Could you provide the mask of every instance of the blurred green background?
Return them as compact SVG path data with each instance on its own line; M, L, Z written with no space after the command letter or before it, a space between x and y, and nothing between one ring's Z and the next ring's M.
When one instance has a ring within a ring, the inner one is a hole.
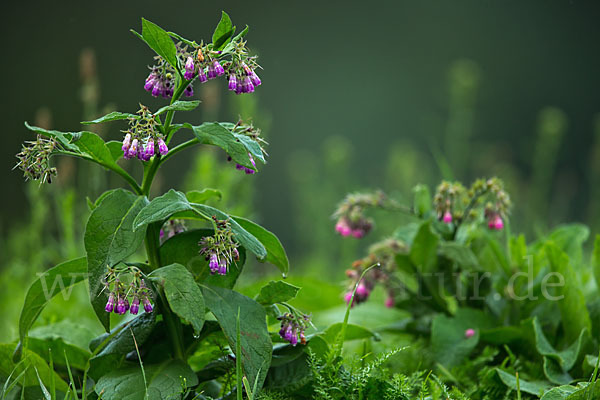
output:
M496 175L505 180L515 203L511 229L536 235L563 221L582 221L592 226L592 233L600 226L600 90L600 57L598 53L600 3L579 1L455 1L340 2L271 2L261 1L197 2L15 2L3 6L3 95L4 137L0 161L2 185L9 191L2 197L0 265L0 341L12 338L26 285L41 271L64 259L83 254L82 233L87 214L85 195L93 199L114 182L102 171L78 162L58 161L59 177L51 187L24 182L19 171L11 171L22 141L32 137L23 126L23 120L59 130L82 130L78 122L115 109L131 113L140 102L154 108L164 103L148 95L142 88L153 53L127 30L140 29L140 16L193 40L209 39L223 8L239 28L249 24L248 45L260 55L262 85L253 96L232 96L223 82L205 84L195 95L204 102L199 112L189 113L190 123L252 117L269 141L269 163L256 176L245 176L225 162L223 153L211 150L190 153L167 165L155 188L198 189L207 185L224 189L223 207L256 219L279 236L289 253L293 276L319 276L332 282L332 294L348 263L361 254L362 242L343 240L335 234L330 216L339 200L349 191L379 188L408 203L415 183L434 185L444 177L470 182L475 177ZM106 139L121 139L120 124L112 123L99 132ZM375 215L382 231L398 222ZM255 271L273 273L273 269L256 267ZM247 272L246 283L256 278Z

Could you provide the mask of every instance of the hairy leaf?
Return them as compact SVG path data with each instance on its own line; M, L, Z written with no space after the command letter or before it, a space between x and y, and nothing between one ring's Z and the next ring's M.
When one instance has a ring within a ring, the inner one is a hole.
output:
M300 289L299 287L289 284L283 281L270 281L268 284L262 287L256 299L257 302L264 305L270 305L276 303L286 302L296 297L297 294Z

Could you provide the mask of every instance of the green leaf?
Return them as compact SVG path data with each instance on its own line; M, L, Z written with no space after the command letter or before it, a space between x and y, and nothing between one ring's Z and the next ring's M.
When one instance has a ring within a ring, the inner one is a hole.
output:
M234 137L240 141L246 148L248 152L252 154L253 158L257 159L264 163L266 163L262 149L258 142L250 137L246 135L238 133L233 133Z
M258 388L262 386L270 366L272 351L272 344L266 323L266 314L264 308L254 300L228 289L217 287L211 287L202 285L202 289L207 307L212 312L219 323L232 349L236 349L236 323L238 308L244 317L240 319L242 358L242 364L244 373L251 382L258 381Z
M185 194L189 202L196 203L203 203L212 198L216 198L218 200L222 200L222 194L220 190L210 188L206 188L198 192L197 190L189 191Z
M439 249L440 253L449 259L457 263L461 269L474 270L479 269L479 263L475 255L471 249L466 245L454 242L441 242Z
M222 11L222 15L221 19L216 28L212 36L213 48L215 50L220 50L230 41L232 36L234 33L234 28L231 20L228 14Z
M140 117L136 115L129 113L124 113L115 111L94 120L90 121L84 121L80 123L84 125L97 124L116 120L137 119Z
M157 283L163 287L169 305L172 310L187 323L191 324L194 330L195 334L199 334L204 323L206 310L202 293L192 274L182 264L172 264L153 271L151 275L153 281Z
M231 157L233 161L248 168L256 170L249 159L248 154L252 152L251 149L247 148L244 142L241 142L231 131L221 124L217 122L207 122L197 126L193 126L190 124L183 124L187 128L192 129L199 142L205 144L213 145L221 148Z
M548 390L551 386L551 384L545 381L526 381L519 377L519 386L521 391L527 393L537 396L540 396L544 391ZM508 387L516 391L517 389L517 383L516 376L502 370L498 368L494 368L503 383Z
M36 372L36 369L42 382L49 387L54 380L56 389L66 393L68 389L68 385L63 381L59 375L52 371L43 359L35 353L26 349L23 352L22 360L16 364L12 361L12 355L14 348L14 344L0 344L0 377L6 378L10 375L17 377L25 370L23 377L19 380L19 384L25 387L38 386L39 384Z
M450 318L443 314L439 314L433 319L431 333L432 350L436 360L441 364L445 366L450 367L458 364L469 355L476 346L479 340L481 330L489 329L494 326L493 318L489 315L480 310L465 308L459 308L454 318ZM468 339L465 335L467 329L475 329L475 334Z
M296 297L297 294L300 289L299 287L289 284L283 281L270 281L268 284L262 287L256 299L257 302L263 305L270 305L272 304L286 302Z
M572 343L569 347L562 351L557 351L548 341L537 318L534 317L532 321L535 338L536 348L541 355L546 356L553 359L559 363L560 367L567 371L568 371L574 366L585 343L587 332L585 329L581 331L579 336L576 341Z
M286 252L278 238L271 232L257 224L247 219L241 217L231 216L241 227L247 231L257 239L259 240L266 250L267 254L264 260L274 265L279 268L284 276L285 277L289 270L289 261Z
M173 41L167 33L161 28L155 24L143 18L142 19L142 38L148 45L152 49L160 56L166 60L172 66L177 69L176 47Z
M247 24L246 27L237 35L232 39L232 42L237 42L244 37L245 37L249 30L249 26Z
M363 339L368 339L373 338L376 340L380 340L380 336L374 332L369 329L359 325L351 324L346 324L345 336L344 341ZM343 323L335 323L326 329L321 336L326 340L329 344L334 345L342 329Z
M567 224L569 225L564 225L557 228L549 235L548 239L553 241L556 245L559 248L567 254L573 264L578 265L581 263L582 259L583 243L589 238L589 228L582 224Z
M199 100L189 101L184 101L178 100L171 104L163 107L156 111L154 114L156 116L168 111L189 111L193 110L199 106L200 102Z
M133 231L133 222L138 213L149 202L145 196L138 196L121 188L108 194L92 212L87 222L84 240L87 256L89 280L90 299L97 316L107 331L110 327L110 315L104 309L109 295L103 291L104 286L102 282L107 266L112 267L134 253L142 242L145 234L144 230Z
M59 356L66 354L70 366L83 371L86 367L87 361L92 354L88 351L71 344L65 342L62 338L56 337L52 337L43 339L39 338L29 337L27 341L27 349L36 353L47 362L50 362L49 352L57 359L53 359L54 364L65 366L65 358ZM59 355L58 357L54 355Z
M240 249L240 260L230 266L229 271L226 275L211 275L208 263L205 257L199 254L198 242L205 236L209 236L214 234L213 230L204 229L199 230L192 230L178 234L167 240L160 248L160 256L162 263L167 264L177 263L183 265L194 274L196 282L203 283L213 286L219 286L227 288L233 288L242 270L246 258L246 254L243 248Z
M28 122L25 122L25 127L30 130L36 133L48 138L52 138L56 139L58 143L62 145L65 149L73 151L78 152L78 147L71 142L75 141L79 137L79 133L66 133L58 131L52 130L48 130L38 127L29 125Z
M180 41L184 43L193 48L197 47L199 45L194 41L192 41L188 39L184 38L178 34L174 32L169 31L168 34L170 36L174 38L178 41Z
M592 257L592 264L593 274L596 282L596 286L600 289L600 234L597 234L595 238L594 247Z
M41 275L33 282L28 291L25 300L21 313L19 323L19 335L22 343L29 330L44 308L53 297L64 291L68 295L72 286L86 278L87 266L86 258L83 257L62 263L50 269Z
M116 162L114 151L115 152L114 144L112 150L108 148L105 142L99 136L92 132L83 131L85 132L80 132L81 136L75 143L75 144L82 154L86 154L99 163L117 170L124 171ZM120 156L122 156L122 150L120 150Z
M117 162L120 158L122 158L124 154L122 148L122 142L118 141L109 141L105 143L105 144L109 151L112 157L113 161Z
M114 336L97 355L96 358L112 354L124 355L135 350L135 343L132 336L135 336L138 346L142 346L149 337L156 324L156 313L143 313L137 316L133 320L123 323L128 325L126 328L121 329L122 325L116 327L109 333L105 333L91 341L89 347L93 351L101 344L114 332L120 329L122 330Z
M163 195L155 198L140 211L133 222L133 227L135 231L142 227L154 222L162 222L168 219L172 215L178 212L190 210L193 210L192 206L183 193L171 189Z
M600 398L600 384L596 383L591 389L588 382L578 384L580 385L576 387L574 386L565 385L553 388L543 394L540 400L591 400Z
M545 247L545 251L549 260L551 271L562 276L564 285L556 287L556 297L563 297L557 301L562 319L562 323L567 340L571 342L575 341L584 329L591 333L591 320L585 303L585 299L580 287L577 274L569 261L569 257L552 242L548 242Z
M427 273L433 271L437 262L437 247L439 240L438 236L433 233L431 229L431 222L427 221L421 225L413 241L409 255L412 262L421 273Z
M570 383L574 380L572 376L566 371L562 369L560 365L554 360L548 357L543 357L543 368L544 374L548 379L551 382L555 384L565 385Z
M149 365L144 366L147 389L144 385L144 379L139 364L138 364L115 370L101 377L96 384L95 389L97 394L102 394L102 398L110 399L137 400L160 400L174 398L182 392L182 381L184 378L188 388L194 387L198 383L198 379L187 363L181 360L168 360L160 364Z
M420 184L413 188L414 198L414 210L418 217L424 217L428 215L431 211L432 207L432 202L431 195L429 189L426 185Z

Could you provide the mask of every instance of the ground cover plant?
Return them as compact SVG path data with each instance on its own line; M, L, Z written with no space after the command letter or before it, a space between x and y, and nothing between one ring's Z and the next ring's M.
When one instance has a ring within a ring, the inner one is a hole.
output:
M412 204L403 204L380 191L349 194L334 213L336 231L344 241L368 241L377 231L371 211L390 213L387 226L396 225L347 270L344 292L322 282L302 288L282 280L289 274L289 259L276 235L248 219L207 203L228 195L215 186L183 192L173 189L153 196L153 183L162 164L191 147L217 146L230 163L225 166L249 178L266 162L266 143L251 121L188 123L181 120L202 104L188 99L202 83L219 79L233 95L248 96L261 87L260 64L245 42L249 28L238 30L224 12L209 42L189 40L143 19L141 33L133 31L155 54L143 85L148 96L164 99L165 105L154 110L143 104L131 112L113 112L83 125L120 124L124 136L108 142L92 131L62 132L25 124L38 137L24 145L16 163L26 178L50 184L59 172L51 161L57 156L69 156L96 164L121 178L126 188L116 187L87 202L91 214L85 222L84 253L39 275L29 289L20 315L18 341L0 344L0 398L5 399L202 399L207 398L299 399L599 399L598 373L600 318L600 237L596 237L591 257L584 246L590 231L581 224L566 225L532 241L510 232L511 199L500 178L480 179L467 188L458 182L443 181L432 195L426 185L415 186ZM46 306L58 300L72 301L72 289L83 283L89 288L89 305L105 333L92 339L77 326L65 323L43 326L35 324ZM235 284L252 257L275 266L279 275L244 289ZM311 290L312 304L331 302L341 304L335 313L311 309L301 293ZM309 223L328 226L325 219Z

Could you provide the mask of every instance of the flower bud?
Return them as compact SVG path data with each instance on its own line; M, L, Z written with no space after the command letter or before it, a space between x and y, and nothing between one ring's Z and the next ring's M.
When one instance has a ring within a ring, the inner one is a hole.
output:
M115 303L114 293L110 292L109 297L107 303L105 307L105 311L110 313L111 312L113 311Z
M392 308L394 305L395 304L393 296L388 296L385 301L385 307L390 308Z
M131 144L131 135L132 134L128 133L125 135L125 139L124 137L122 145L122 150L124 153L124 155L126 155Z
M255 87L259 86L262 83L260 79L257 74L253 71L252 70L249 76L252 83Z
M217 72L216 72L214 64L210 64L208 68L208 79L213 79L217 77Z
M208 79L205 73L203 68L200 68L198 72L198 78L201 83L203 83L207 81Z
M148 141L147 146L146 144L145 155L146 161L150 160L150 159L154 154L155 152L154 141L151 137Z
M235 74L232 74L229 76L228 89L235 92L237 85L237 79Z
M209 267L212 275L218 271L219 267L219 261L217 256L216 253L211 253L209 261Z
M213 65L215 72L217 76L221 76L225 73L224 69L221 65L217 60L214 60Z
M130 310L130 314L135 315L137 315L139 311L139 305L140 301L138 297L137 296L133 296L135 297L133 298Z
M453 221L452 214L451 215L450 211L445 211L445 212L442 219L444 223L449 224Z
M469 339L475 335L475 330L470 328L466 330L465 331L465 338Z
M185 65L185 69L184 78L187 80L191 80L194 76L194 71L195 67L194 62L192 57L188 57L186 62Z
M166 155L168 152L168 148L166 144L162 138L159 138L158 141L158 148L160 155Z
M242 92L245 93L250 93L254 92L254 86L250 78L251 77L245 76L243 80Z
M153 311L153 307L148 298L146 296L143 300L143 304L145 312L149 313Z

